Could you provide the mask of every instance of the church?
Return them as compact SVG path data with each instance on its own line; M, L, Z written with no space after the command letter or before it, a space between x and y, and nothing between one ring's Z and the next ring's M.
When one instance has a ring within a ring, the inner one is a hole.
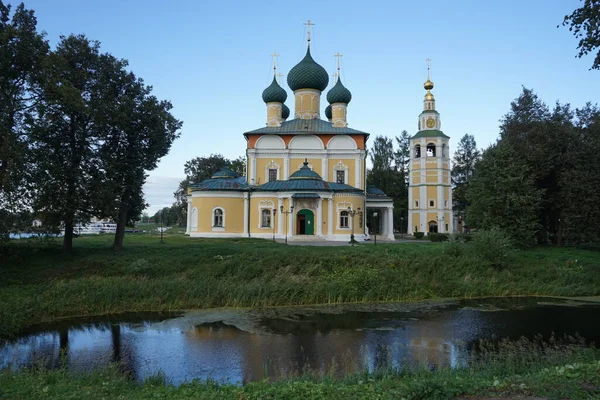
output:
M325 97L328 103L324 110L325 120L321 118L321 97L329 84L329 73L311 57L309 29L306 56L288 72L287 83L294 95L293 116L286 103L287 93L278 82L275 62L273 80L261 95L266 107L266 126L243 133L247 144L246 157L246 176L240 176L228 168L217 172L209 179L189 185L187 197L188 210L186 234L192 237L251 237L287 240L367 241L373 233L394 241L393 200L380 190L366 185L367 166L366 161L369 133L348 127L348 106L352 98L351 92L341 82L339 60L336 81ZM447 146L437 152L438 157L448 153L447 144L448 137L439 131L439 116L435 110L433 96L427 87L426 108L419 120L424 128L411 139L412 148L424 147L423 156L415 153L411 157L410 198L417 206L409 210L409 230L414 223L416 230L433 229L425 222L434 216L423 200L431 194L427 187L424 197L421 188L429 184L429 172L435 170L428 162L436 156L428 154L431 140L438 146ZM449 206L443 190L436 199L436 217L451 218L437 209L441 205ZM367 213L372 216L371 235L366 225ZM449 163L442 162L435 167L449 168ZM441 172L441 179L450 175ZM435 124L431 124L429 117L434 118Z

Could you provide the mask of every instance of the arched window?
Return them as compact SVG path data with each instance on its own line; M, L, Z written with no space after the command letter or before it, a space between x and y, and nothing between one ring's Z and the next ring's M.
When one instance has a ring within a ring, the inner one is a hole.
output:
M347 228L349 227L348 218L348 212L346 211L341 211L340 214L340 228Z
M436 155L436 151L435 144L433 143L429 143L427 146L427 157L435 157Z
M224 227L224 214L223 209L219 208L218 208L213 211L213 227Z
M443 144L442 147L442 153L441 155L442 157L446 157L447 149L446 144Z
M421 148L419 144L417 144L414 149L414 157L416 158L420 158L421 156Z

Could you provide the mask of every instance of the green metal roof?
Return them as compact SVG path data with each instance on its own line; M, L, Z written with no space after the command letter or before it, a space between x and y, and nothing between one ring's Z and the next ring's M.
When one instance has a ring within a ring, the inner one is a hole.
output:
M330 122L319 119L294 119L283 122L280 127L265 127L250 131L244 133L244 136L251 134L335 134L342 134L349 135L353 134L362 135L369 135L369 133L345 127L333 127L332 123Z
M212 175L213 180L214 179L219 178L223 179L224 178L238 178L239 174L229 168L226 167Z
M298 179L296 180L272 181L256 187L252 190L257 191L290 191L294 192L298 191L315 192L323 191L330 192L343 192L362 193L362 190L349 185L324 181L315 179Z
M309 179L322 180L322 177L317 173L312 170L308 166L308 162L305 160L302 167L297 171L296 171L290 175L288 179Z
M445 135L442 131L438 130L421 130L411 137L411 139L413 139L425 137L436 137L449 138L449 136Z
M282 106L282 116L283 120L286 120L290 115L290 111L289 107L287 107L284 103Z
M310 47L308 47L306 55L297 65L292 68L288 74L287 81L290 88L294 91L300 89L314 89L322 91L328 86L329 80L329 75L325 69L322 66L315 62L310 53Z
M330 104L337 103L343 103L347 104L351 101L352 97L351 92L341 83L341 79L339 77L337 81L331 90L327 94L327 100Z
M274 102L284 103L287 98L287 93L277 82L274 76L272 83L264 90L262 94L262 98L265 103Z
M380 189L374 186L368 186L367 190L367 194L369 195L382 196L386 196L386 194Z
M292 198L320 198L320 196L316 193L296 193L292 195Z
M439 112L435 110L425 110L420 114L439 114Z
M205 180L197 184L190 184L191 191L246 191L249 187L244 177L239 177L237 178L213 178Z

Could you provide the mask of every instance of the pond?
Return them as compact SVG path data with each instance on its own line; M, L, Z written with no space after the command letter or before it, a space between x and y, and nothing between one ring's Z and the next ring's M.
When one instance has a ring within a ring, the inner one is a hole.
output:
M350 372L407 365L448 366L455 367L466 363L471 349L481 339L532 337L540 334L547 338L553 333L558 337L577 334L597 344L600 339L600 304L547 298L470 299L406 304L377 304L249 309L218 309L193 311L177 314L130 314L90 319L64 320L59 323L33 328L16 339L0 343L0 368L18 369L38 364L53 369L63 364L71 371L87 371L117 362L135 379L140 381L161 371L175 384L194 379L212 379L239 384L266 378L277 379L293 376L303 372L344 374Z

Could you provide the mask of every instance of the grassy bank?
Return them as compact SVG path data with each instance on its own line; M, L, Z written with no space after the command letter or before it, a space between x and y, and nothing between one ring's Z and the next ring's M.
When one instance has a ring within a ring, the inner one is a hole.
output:
M507 342L504 347L473 362L470 368L431 370L419 369L358 374L339 379L331 377L312 378L308 376L280 382L256 382L241 387L228 384L195 381L176 387L169 384L168 379L160 375L149 378L143 384L135 383L122 374L117 367L86 374L76 374L61 370L32 370L13 373L0 371L0 398L21 399L150 399L305 399L389 399L426 400L468 398L475 396L514 396L519 399L525 396L542 396L549 399L591 399L600 398L600 355L597 350L570 345L543 346L526 340L516 342Z
M516 253L500 271L479 258L468 245L458 248L442 243L413 243L366 245L351 247L309 247L289 246L256 239L192 239L182 236L165 236L165 244L159 244L158 236L126 236L126 249L118 255L110 251L112 236L82 237L75 240L73 255L62 255L59 244L33 244L23 241L14 241L0 249L0 336L11 336L28 325L50 321L59 317L104 314L125 311L157 311L226 306L258 306L349 302L400 301L436 298L523 295L584 296L600 295L600 253L581 250L560 248L540 248Z

